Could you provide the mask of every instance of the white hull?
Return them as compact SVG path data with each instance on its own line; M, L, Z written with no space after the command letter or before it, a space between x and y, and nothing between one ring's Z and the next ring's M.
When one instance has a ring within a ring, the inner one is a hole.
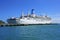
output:
M23 19L18 20L20 21L16 20L17 24L50 24L52 22L50 21L42 21L30 20L28 20L24 19L26 20Z

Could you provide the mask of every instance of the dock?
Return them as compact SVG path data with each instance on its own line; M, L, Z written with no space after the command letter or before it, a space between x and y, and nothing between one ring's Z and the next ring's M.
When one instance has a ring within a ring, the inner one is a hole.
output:
M24 24L3 24L1 25L0 26L0 27L9 26L28 26Z
M50 23L52 24L0 24L0 27L4 27L7 26L5 27L10 26L24 26L35 25L60 25L60 24L54 23Z

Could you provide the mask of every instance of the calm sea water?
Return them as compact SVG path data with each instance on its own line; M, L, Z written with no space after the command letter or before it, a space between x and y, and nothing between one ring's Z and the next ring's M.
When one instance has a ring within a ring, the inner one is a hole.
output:
M15 26L9 27L0 27L0 40L60 40L60 25L31 25L29 26L17 26L13 27Z

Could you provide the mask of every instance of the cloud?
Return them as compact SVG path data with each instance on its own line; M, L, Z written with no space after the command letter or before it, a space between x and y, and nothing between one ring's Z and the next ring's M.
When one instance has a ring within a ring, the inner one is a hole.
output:
M53 22L51 23L60 23L60 20L56 19L51 21Z

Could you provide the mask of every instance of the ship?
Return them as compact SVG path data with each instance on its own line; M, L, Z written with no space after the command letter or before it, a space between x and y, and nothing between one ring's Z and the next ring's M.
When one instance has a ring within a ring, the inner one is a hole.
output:
M12 17L8 19L7 20L8 24L50 24L51 22L51 18L46 15L44 16L40 16L42 15L38 16L34 13L34 9L32 9L31 12L31 14L27 13L29 14L25 15L22 13L23 14L19 17L18 18Z

